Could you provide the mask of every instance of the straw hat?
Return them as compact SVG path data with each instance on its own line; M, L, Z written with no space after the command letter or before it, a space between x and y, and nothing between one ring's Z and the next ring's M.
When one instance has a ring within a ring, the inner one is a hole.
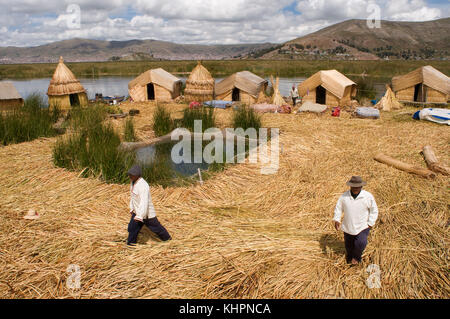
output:
M362 187L366 185L367 183L359 176L352 176L350 180L346 183L347 186L352 187Z
M40 218L39 214L34 210L32 209L31 208L23 218L25 219L32 220L34 220Z

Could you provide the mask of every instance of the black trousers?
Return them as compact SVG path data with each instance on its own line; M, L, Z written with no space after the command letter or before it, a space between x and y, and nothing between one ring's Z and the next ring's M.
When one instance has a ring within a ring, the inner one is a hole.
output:
M129 236L127 242L128 245L137 243L138 234L144 225L146 226L154 233L163 241L166 241L172 239L168 232L160 223L156 217L150 219L146 219L142 222L134 220L136 215L133 213L130 220L128 227Z
M350 263L352 259L354 259L361 263L362 255L367 245L370 228L368 228L356 235L352 235L345 233L344 234L345 245L346 251L346 257L347 263Z
M294 108L296 106L296 102L298 98L297 97L293 97L292 99L293 103Z

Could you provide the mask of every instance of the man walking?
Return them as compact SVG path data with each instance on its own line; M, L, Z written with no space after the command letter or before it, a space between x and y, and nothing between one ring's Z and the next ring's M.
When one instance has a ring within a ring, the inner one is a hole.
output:
M341 229L344 233L347 263L355 265L361 262L362 255L367 245L367 241L370 230L375 224L378 217L378 207L372 194L362 189L367 183L358 176L354 176L346 183L351 189L344 193L339 199L335 208L333 221L337 232ZM342 211L344 214L342 225L341 224Z
M290 93L293 103L293 107L295 107L297 102L297 100L299 97L298 90L296 86L294 85L293 85L291 90Z
M142 177L142 170L137 164L128 171L128 175L131 181L130 194L131 192L130 205L130 209L131 219L128 226L128 230L129 234L127 242L128 245L136 245L138 235L143 225L145 225L163 241L171 240L171 237L165 228L160 223L156 217L156 213L152 202L149 185Z

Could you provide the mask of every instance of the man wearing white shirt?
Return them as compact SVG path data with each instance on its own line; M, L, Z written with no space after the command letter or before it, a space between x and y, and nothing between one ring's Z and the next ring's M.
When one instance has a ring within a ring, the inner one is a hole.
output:
M152 202L149 185L142 177L142 171L139 166L135 165L127 172L131 181L130 194L131 192L130 205L130 209L131 219L128 226L128 230L129 234L127 242L128 245L136 245L138 235L141 229L144 224L153 232L158 235L163 242L171 239L171 237L165 228L160 223L156 217L156 213Z
M354 176L346 183L350 190L344 193L339 199L336 206L333 220L337 231L342 230L344 233L347 263L355 265L361 262L362 255L367 245L367 240L370 230L375 224L378 217L378 210L376 202L372 194L362 189L367 183L358 176ZM344 213L342 224L341 223L342 213Z

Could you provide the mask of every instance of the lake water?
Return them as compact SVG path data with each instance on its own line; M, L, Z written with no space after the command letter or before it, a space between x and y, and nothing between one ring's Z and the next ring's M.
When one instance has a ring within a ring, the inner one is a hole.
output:
M151 165L157 162L163 162L168 164L174 175L191 176L197 174L198 170L207 170L211 166L205 161L203 155L201 158L201 162L195 163L193 151L194 149L194 144L191 145L191 159L190 163L175 163L172 159L172 148L176 143L169 142L169 143L156 146L148 146L137 150L136 155L137 163L143 166ZM246 144L244 153L239 153L236 144L234 144L234 148L231 152L227 154L227 142L220 141L220 144L215 144L215 141L202 143L202 153L204 152L205 146L211 143L215 145L215 147L222 148L224 159L229 157L236 159L237 154L243 154L251 149L249 144ZM183 152L181 149L179 156L183 157Z
M80 78L79 80L87 91L89 99L94 99L96 93L101 93L105 96L128 96L128 83L136 77L102 77L100 78ZM50 82L50 78L40 78L42 79L10 80L15 86L23 98L25 98L33 93L39 93L44 96L45 100L47 98L46 93ZM297 85L304 81L307 78L299 77L294 78L280 78L280 91L283 96L288 96L293 83ZM381 98L385 92L385 84L380 83L374 85L377 92L377 99ZM186 78L179 77L185 83ZM223 80L217 77L216 82ZM267 79L270 84L270 80L268 77Z

